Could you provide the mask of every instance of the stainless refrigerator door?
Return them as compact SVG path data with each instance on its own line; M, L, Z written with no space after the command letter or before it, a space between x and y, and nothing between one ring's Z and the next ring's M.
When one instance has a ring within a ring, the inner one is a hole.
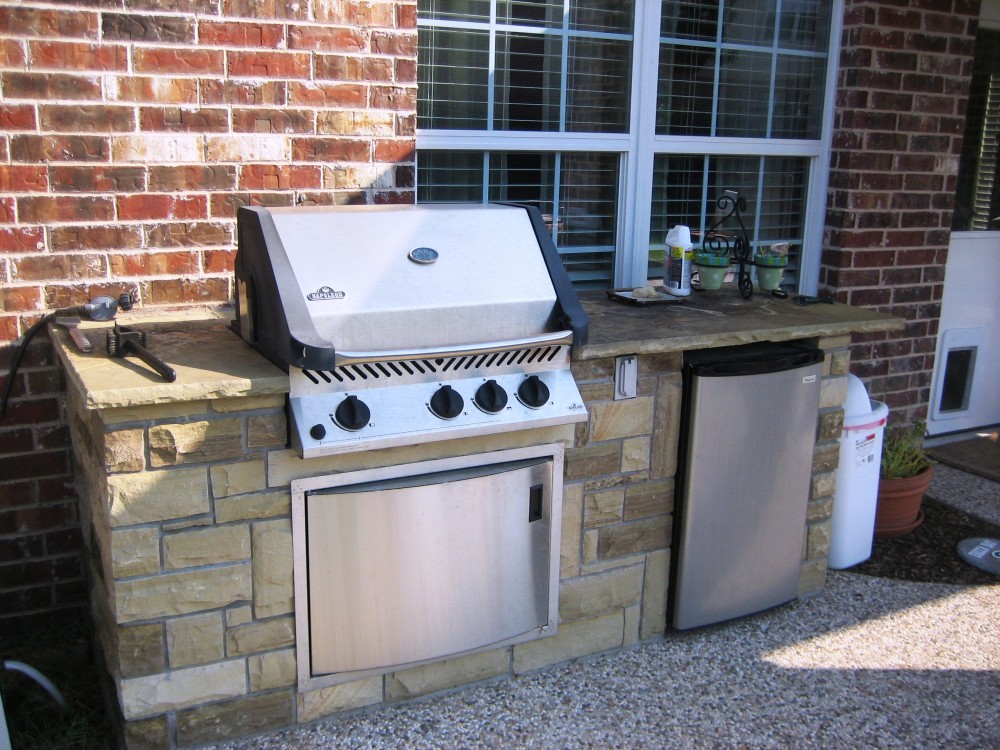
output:
M722 377L692 377L686 472L681 507L672 624L677 630L701 626L764 610L791 600L797 596L817 420L822 362L782 372Z

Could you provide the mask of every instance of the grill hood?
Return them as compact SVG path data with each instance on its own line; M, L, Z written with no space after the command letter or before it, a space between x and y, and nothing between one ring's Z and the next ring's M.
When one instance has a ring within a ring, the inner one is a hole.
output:
M240 208L237 216L239 245L235 263L238 325L242 336L278 365L324 370L350 360L467 349L492 344L501 345L569 332L575 344L586 343L587 321L539 213L532 207L509 205L434 205L423 206Z

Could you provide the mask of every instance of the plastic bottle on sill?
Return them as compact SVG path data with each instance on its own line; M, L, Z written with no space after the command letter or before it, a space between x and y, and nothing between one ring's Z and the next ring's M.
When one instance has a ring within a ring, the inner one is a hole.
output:
M687 225L677 225L668 231L666 238L666 250L664 264L664 288L666 292L674 296L685 297L691 293L691 266L693 258L693 248L690 229Z

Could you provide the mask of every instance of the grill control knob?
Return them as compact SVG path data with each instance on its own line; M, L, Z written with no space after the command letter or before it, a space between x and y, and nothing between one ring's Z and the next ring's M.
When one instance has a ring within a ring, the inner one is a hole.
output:
M334 420L341 428L351 431L359 431L368 424L371 414L367 405L355 396L349 395L338 406L334 415Z
M326 435L326 429L323 424L317 423L311 427L309 433L312 438L316 440L322 440Z
M464 401L461 395L448 385L443 385L433 395L430 402L430 409L437 416L443 419L452 419L458 416L462 411L464 407Z
M499 412L507 405L508 399L506 391L493 380L489 380L477 389L475 396L475 403L479 408L488 413L494 414Z
M548 388L542 380L535 375L531 375L522 382L518 389L518 398L525 405L532 408L539 408L547 402L550 394Z

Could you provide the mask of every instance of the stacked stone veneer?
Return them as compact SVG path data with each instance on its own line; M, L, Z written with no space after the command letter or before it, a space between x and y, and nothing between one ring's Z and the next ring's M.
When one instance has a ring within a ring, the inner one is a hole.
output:
M681 354L640 356L638 396L614 402L614 359L579 361L573 367L590 412L584 424L303 461L286 447L284 396L232 398L95 411L85 407L80 393L69 389L70 419L92 566L93 605L101 649L117 698L125 744L130 748L184 747L306 722L340 711L410 698L498 676L520 673L662 635L665 628L681 392ZM293 588L290 481L294 478L541 443L560 442L567 446L563 508L558 633L552 637L302 693L297 691ZM813 473L808 527L804 536L801 593L812 593L823 586L847 365L849 337L820 341L827 352Z

